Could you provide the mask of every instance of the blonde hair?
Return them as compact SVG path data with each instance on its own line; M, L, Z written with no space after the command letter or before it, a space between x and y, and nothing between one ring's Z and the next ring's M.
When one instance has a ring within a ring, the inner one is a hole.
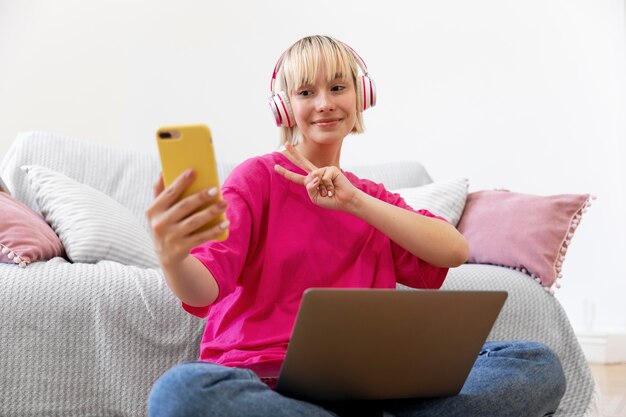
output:
M358 65L352 51L343 43L328 36L315 35L302 38L294 44L283 54L279 68L277 69L276 90L286 92L285 97L290 97L291 92L306 84L314 84L318 73L323 65L326 74L326 78L329 82L333 80L339 75L345 79L352 80L355 91L357 90ZM300 132L297 126L291 127L282 127L280 145L288 141L295 145L299 141ZM352 133L361 133L365 130L362 118L363 99L360 94L356 94L356 121Z

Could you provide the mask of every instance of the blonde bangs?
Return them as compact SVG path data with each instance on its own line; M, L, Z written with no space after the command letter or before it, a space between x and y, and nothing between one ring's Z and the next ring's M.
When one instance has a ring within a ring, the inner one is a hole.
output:
M318 36L305 38L296 43L287 53L282 63L283 77L283 85L288 92L298 90L301 86L314 84L320 69L324 70L327 83L339 77L344 80L351 80L355 84L358 69L350 52L342 45L326 37Z

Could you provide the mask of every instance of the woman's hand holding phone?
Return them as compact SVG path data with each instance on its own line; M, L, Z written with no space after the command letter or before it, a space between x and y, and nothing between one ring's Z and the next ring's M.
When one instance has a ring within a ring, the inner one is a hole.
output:
M202 226L222 215L228 206L224 201L218 200L219 191L215 188L205 189L180 199L181 196L194 180L195 172L188 170L178 177L168 188L164 187L163 179L161 176L153 186L154 200L146 211L152 234L154 246L161 264L165 269L175 267L183 262L192 248L210 240L215 240L228 229L229 222L225 220L208 230L197 230Z

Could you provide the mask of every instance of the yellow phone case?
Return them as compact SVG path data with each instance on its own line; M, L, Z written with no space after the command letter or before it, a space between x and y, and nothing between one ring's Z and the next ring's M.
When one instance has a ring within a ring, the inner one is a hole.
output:
M196 175L194 180L182 195L181 199L205 189L216 187L219 192L216 202L222 198L211 134L209 128L204 125L188 125L184 126L169 126L158 129L156 135L162 168L162 175L166 189L177 178L188 169L193 169ZM203 226L197 230L207 230L227 219L223 213L219 217ZM226 230L214 240L224 241L228 236L228 230Z

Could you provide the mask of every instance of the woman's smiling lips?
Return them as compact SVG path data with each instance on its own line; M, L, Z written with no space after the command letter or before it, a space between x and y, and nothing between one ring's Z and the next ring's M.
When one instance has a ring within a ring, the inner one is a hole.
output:
M318 126L321 127L330 127L335 125L339 123L342 119L338 118L330 118L328 119L322 119L314 121L313 124Z

